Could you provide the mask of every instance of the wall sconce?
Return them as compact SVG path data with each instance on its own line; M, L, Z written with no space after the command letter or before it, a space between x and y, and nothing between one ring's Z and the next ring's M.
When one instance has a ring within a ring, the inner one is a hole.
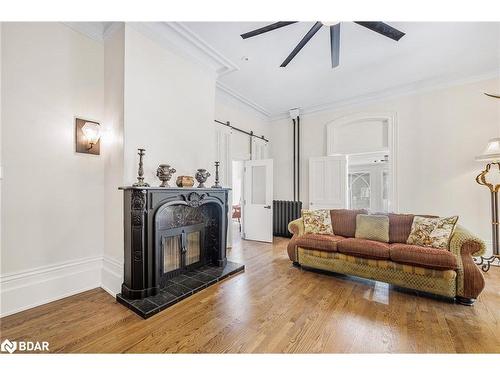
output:
M76 118L75 126L76 140L76 152L80 153L84 153L96 155L100 155L100 124L94 121L92 121Z

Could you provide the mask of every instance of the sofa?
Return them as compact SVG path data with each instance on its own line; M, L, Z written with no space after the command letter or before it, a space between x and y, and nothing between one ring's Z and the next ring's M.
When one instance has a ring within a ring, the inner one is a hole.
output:
M364 210L330 209L332 227L334 235L305 233L303 217L289 223L288 228L293 235L287 246L288 255L293 264L298 266L365 278L385 282L402 287L450 298L461 304L472 305L485 286L484 276L472 258L484 254L485 248L484 242L459 225L455 227L447 249L440 249L407 244L406 242L410 234L414 215L410 214L386 214L389 218L389 239L388 243L359 238L355 238L357 215L368 213Z

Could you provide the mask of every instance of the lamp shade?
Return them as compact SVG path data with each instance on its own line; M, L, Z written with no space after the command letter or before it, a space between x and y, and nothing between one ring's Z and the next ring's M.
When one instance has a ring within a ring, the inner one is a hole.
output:
M487 145L483 153L475 158L476 161L500 161L500 138L493 138L489 140Z
M100 137L100 128L99 124L91 122L86 122L82 127L82 131L85 137L90 144L96 144Z

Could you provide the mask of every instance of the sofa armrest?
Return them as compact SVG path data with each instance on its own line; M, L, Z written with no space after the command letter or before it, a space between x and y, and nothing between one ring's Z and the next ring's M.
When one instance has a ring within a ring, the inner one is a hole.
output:
M304 225L302 217L297 219L292 221L288 224L288 228L289 232L293 234L295 237L295 235L299 236L304 234Z
M485 284L483 274L474 262L473 257L480 256L485 253L486 247L483 241L461 226L457 226L450 241L450 246L449 250L457 257L458 264L457 275L457 296L470 299L475 299L481 292L484 288Z
M450 251L456 255L460 255L465 254L475 257L479 256L484 255L486 248L484 241L479 238L466 229L458 225L457 226L451 238L450 243Z
M287 250L289 258L293 263L298 262L297 247L296 241L298 237L304 234L304 224L302 218L298 218L288 224L288 229L293 235L292 239L288 242L287 246Z

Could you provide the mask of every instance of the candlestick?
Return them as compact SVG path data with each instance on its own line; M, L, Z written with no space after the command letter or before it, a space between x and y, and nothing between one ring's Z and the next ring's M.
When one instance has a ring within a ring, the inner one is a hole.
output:
M220 163L221 162L217 161L215 163L216 172L215 177L215 184L211 187L214 188L219 188L223 187L219 184L219 167Z
M137 178L138 182L134 183L133 186L138 187L147 187L151 186L148 183L144 182L144 176L143 178L144 173L143 166L143 157L145 154L145 149L138 149L139 153L138 152L139 157L138 176Z

